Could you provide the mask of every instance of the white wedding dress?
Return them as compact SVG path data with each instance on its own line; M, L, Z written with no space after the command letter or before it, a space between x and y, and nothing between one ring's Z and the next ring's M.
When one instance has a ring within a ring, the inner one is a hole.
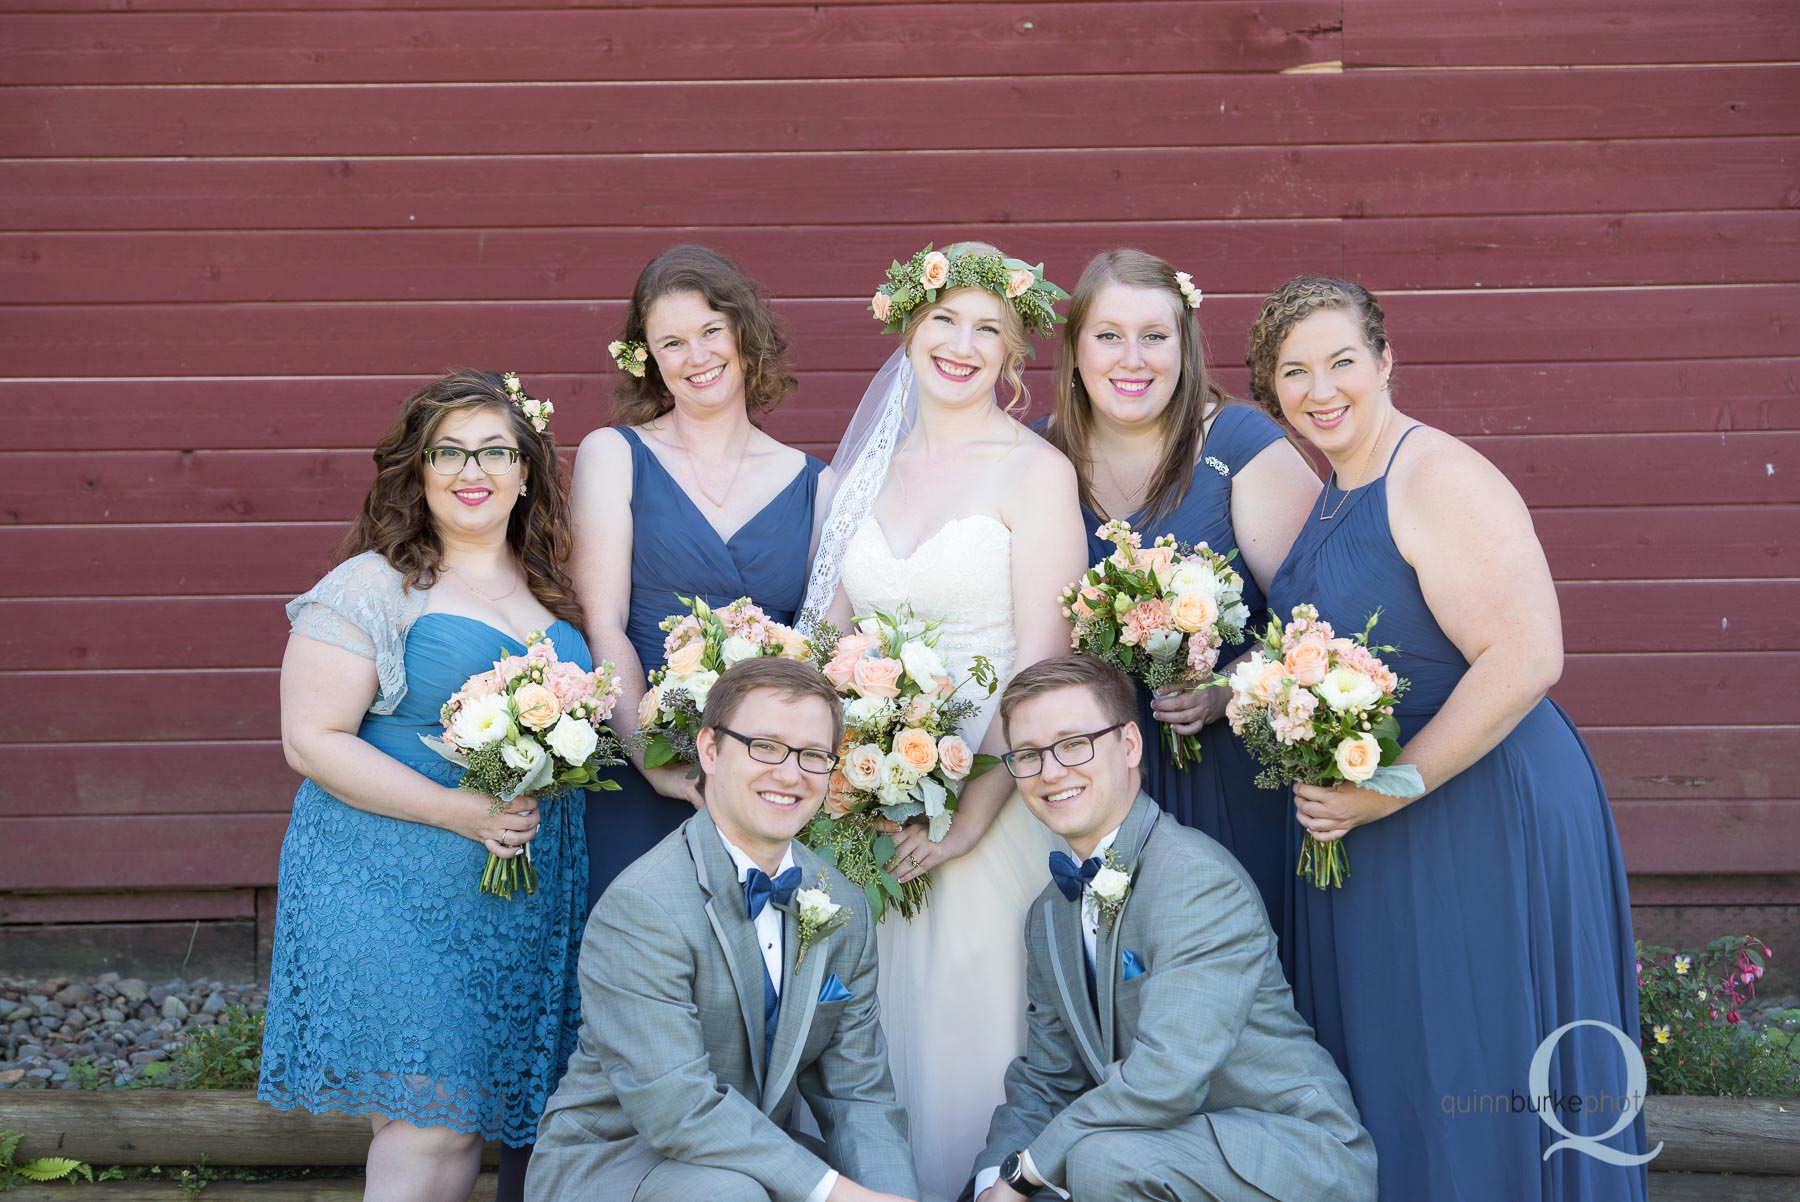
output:
M1026 909L1049 881L1048 854L1058 844L1014 793L973 851L936 869L925 910L909 922L892 913L878 929L881 1018L899 1099L908 1112L915 1163L927 1198L954 1199L977 1167L993 1111L1004 1100L1004 1070L1025 1046L1025 953L1022 933ZM958 681L966 679L974 655L985 655L1005 683L1017 655L1011 588L1011 530L991 515L969 515L950 520L904 558L895 556L872 514L856 530L843 555L841 580L856 615L909 602L918 618L940 622L938 652ZM997 707L998 691L963 728L966 741L978 748Z

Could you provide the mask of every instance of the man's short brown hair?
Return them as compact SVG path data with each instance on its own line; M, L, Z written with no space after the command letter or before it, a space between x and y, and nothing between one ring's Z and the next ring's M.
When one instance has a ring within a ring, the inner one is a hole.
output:
M701 727L714 729L728 725L749 692L759 689L772 689L793 702L815 697L825 702L832 717L832 734L829 749L835 751L843 738L844 722L841 699L823 673L811 664L785 658L764 656L741 661L725 670L712 687L702 714Z
M1004 689L999 705L1003 729L1010 743L1010 717L1020 705L1038 696L1068 688L1084 688L1098 700L1108 720L1120 723L1135 721L1139 716L1136 692L1131 680L1116 668L1094 657L1083 654L1070 654L1038 661L1019 671Z

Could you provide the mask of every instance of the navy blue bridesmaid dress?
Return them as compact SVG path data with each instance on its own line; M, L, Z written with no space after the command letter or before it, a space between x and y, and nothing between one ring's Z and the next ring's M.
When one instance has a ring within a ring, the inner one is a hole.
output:
M1283 948L1287 942L1288 879L1292 871L1287 835L1292 802L1286 790L1259 790L1253 783L1259 767L1223 721L1207 724L1198 735L1203 750L1199 762L1176 769L1151 708L1151 691L1139 682L1140 726L1147 741L1142 780L1146 792L1180 823L1208 834L1236 857L1252 878ZM1140 525L1141 512L1127 518L1147 546L1157 537L1167 533L1186 543L1204 542L1220 555L1239 550L1231 517L1232 477L1269 445L1284 438L1281 429L1266 415L1246 405L1229 404L1214 419L1188 491L1175 510L1145 527ZM1240 558L1232 562L1244 580L1243 600L1257 629L1266 621L1266 599ZM1094 535L1103 519L1084 508L1092 563L1112 553L1112 545ZM1221 647L1218 663L1222 667L1242 653L1245 643Z
M1590 1019L1620 1029L1636 1054L1639 1026L1626 870L1600 775L1567 713L1546 698L1485 756L1411 805L1346 835L1350 874L1341 889L1321 890L1294 878L1294 989L1297 1006L1346 1075L1379 1154L1381 1198L1514 1202L1644 1199L1648 1180L1642 1167L1614 1165L1569 1147L1544 1155L1561 1137L1538 1114L1545 1100L1530 1087L1530 1067L1540 1044L1567 1023ZM1385 475L1348 494L1328 488L1332 519L1309 521L1272 584L1270 604L1284 618L1293 605L1311 602L1342 636L1358 633L1374 610L1382 611L1373 641L1398 647L1382 658L1411 684L1397 710L1404 743L1440 710L1469 667L1426 606L1416 575L1390 534ZM1627 1100L1627 1053L1612 1032L1588 1025L1568 1032L1551 1046L1548 1077L1551 1100L1581 1094L1595 1112L1554 1111L1550 1117L1578 1135L1604 1135L1628 1112L1637 1117L1605 1146L1641 1156L1645 1150L1640 1101ZM1296 850L1303 831L1295 822L1289 836Z
M662 619L682 611L681 596L698 597L717 607L747 595L776 622L793 623L807 584L817 482L824 463L811 456L787 486L727 540L720 535L633 429L618 427L631 449L633 542L631 596L626 632L646 674L664 664ZM596 794L587 809L590 907L615 877L694 812L687 802L660 796L634 767L617 769L621 791Z

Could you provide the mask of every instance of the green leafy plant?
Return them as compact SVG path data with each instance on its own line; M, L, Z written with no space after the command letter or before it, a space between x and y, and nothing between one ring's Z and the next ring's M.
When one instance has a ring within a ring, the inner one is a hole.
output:
M1651 1089L1657 1093L1726 1096L1788 1096L1800 1094L1800 1011L1778 1012L1773 1023L1760 1029L1743 1021L1741 1010L1753 997L1770 951L1760 940L1747 935L1718 938L1696 952L1636 944L1642 1047Z
M253 1087L259 1078L265 1015L263 1010L247 1010L240 1006L228 1006L219 1015L215 1025L196 1029L181 1047L167 1070L175 1087L186 1089L224 1089ZM144 1065L145 1072L157 1065Z
M76 1179L95 1180L92 1168L78 1159L64 1157L45 1157L17 1163L14 1159L17 1147L22 1138L22 1132L7 1129L0 1131L0 1193L9 1192L24 1184Z

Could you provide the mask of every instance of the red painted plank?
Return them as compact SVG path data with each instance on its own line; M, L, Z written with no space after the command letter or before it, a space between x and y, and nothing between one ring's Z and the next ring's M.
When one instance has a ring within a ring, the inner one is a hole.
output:
M933 238L960 225L1001 221L1161 220L1404 216L1791 208L1800 205L1800 176L1792 137L1587 142L1294 147L1273 155L1264 148L919 152L915 154L489 157L474 171L467 159L334 158L259 160L33 160L8 165L9 188L0 197L0 227L23 230L265 228L400 228L576 225L595 219L595 197L606 197L610 224L686 227L741 223L746 195L789 224L902 222L930 215Z
M161 890L129 893L109 892L0 893L0 924L95 923L209 920L255 918L255 893L249 889L218 889L203 891Z
M1800 559L1792 532L1800 526L1800 506L1727 506L1585 509L1546 509L1533 512L1534 525L1557 579L1685 579L1792 577L1800 574ZM1651 688L1666 695L1666 683Z
M0 845L9 848L5 865L0 871L0 887L15 889L85 888L234 887L274 885L288 814L116 817L17 817L0 819Z
M1667 652L1653 655L1615 654L1566 655L1562 680L1550 693L1581 726L1652 725L1676 720L1697 725L1791 721L1796 715L1793 674L1800 671L1800 652L1688 654ZM1670 693L1670 681L1680 681L1679 694Z
M1772 800L1764 801L1650 801L1621 803L1613 808L1627 868L1631 873L1702 874L1791 873L1800 856L1800 800Z
M43 744L0 746L0 779L34 781L34 789L0 789L0 817L30 817L45 814L44 798L57 799L56 813L87 816L118 815L231 814L287 812L300 779L286 765L279 742L217 742Z
M1800 726L1732 726L1720 727L1626 727L1586 729L1583 735L1604 776L1611 800L1686 800L1694 797L1762 800L1790 793L1800 770Z
M403 83L477 81L641 80L1088 74L1207 71L1272 72L1310 62L1340 58L1336 0L1241 0L1207 5L1042 3L1025 9L997 3L918 7L901 3L844 10L835 5L713 9L703 19L653 6L530 12L345 12L326 17L297 13L21 15L8 20L7 83ZM595 108L595 121L636 122L634 110Z
M504 367L530 374L594 371L606 337L622 323L622 302L510 302L124 306L13 307L0 327L0 363L20 376L324 374L433 374L459 361ZM1383 299L1399 364L1614 359L1678 359L1703 356L1742 357L1789 354L1797 347L1786 315L1800 310L1800 283L1683 288L1437 294L1393 293ZM805 370L872 371L896 345L869 317L861 297L869 272L844 270L837 276L848 300L791 300L778 307L792 332L796 364ZM1209 336L1216 349L1241 345L1260 298L1227 295L1206 301Z
M0 292L10 303L367 300L625 300L645 263L676 241L693 237L737 259L775 298L847 296L850 289L873 291L884 265L936 237L912 225L805 227L770 225L684 231L590 226L550 230L210 231L155 233L0 233ZM1280 279L1309 272L1342 270L1339 221L1260 221L978 225L958 228L955 235L1024 248L1070 286L1093 253L1128 244L1163 255L1192 272L1208 292L1259 292Z
M1344 273L1374 290L1488 287L1575 287L1701 283L1787 282L1800 277L1800 210L1770 212L1638 213L1618 216L1445 218L1346 222L1342 225Z
M366 451L203 451L20 454L5 457L10 493L5 512L10 520L26 524L131 522L282 521L330 521L356 512L374 474ZM1475 444L1534 505L1674 505L1732 503L1800 503L1800 432L1684 435L1483 437ZM845 417L838 411L802 435L801 442L832 444Z
M1800 651L1800 625L1792 617L1800 608L1800 580L1727 581L1703 579L1674 579L1655 581L1564 582L1558 588L1565 645L1568 652L1655 651Z
M278 664L289 631L284 611L287 595L226 598L170 598L160 597L0 600L0 671L153 668L269 667Z
M1344 0L1344 59L1355 67L1424 65L1433 66L1534 65L1787 61L1800 58L1800 30L1791 0L1725 0L1700 6L1680 0L1607 0L1597 3L1569 4L1559 0Z
M821 79L689 84L385 85L370 87L39 87L16 89L0 119L0 152L12 157L134 156L556 154L939 149L943 132L924 112L977 112L1007 148L1053 148L1093 141L1122 146L1160 146L1178 139L1194 146L1768 135L1800 133L1800 112L1788 102L1800 84L1800 67L1775 65L1651 70L1263 75L977 78L950 80ZM1156 112L1157 121L1096 124L1096 112ZM595 120L597 113L656 111L653 122Z

